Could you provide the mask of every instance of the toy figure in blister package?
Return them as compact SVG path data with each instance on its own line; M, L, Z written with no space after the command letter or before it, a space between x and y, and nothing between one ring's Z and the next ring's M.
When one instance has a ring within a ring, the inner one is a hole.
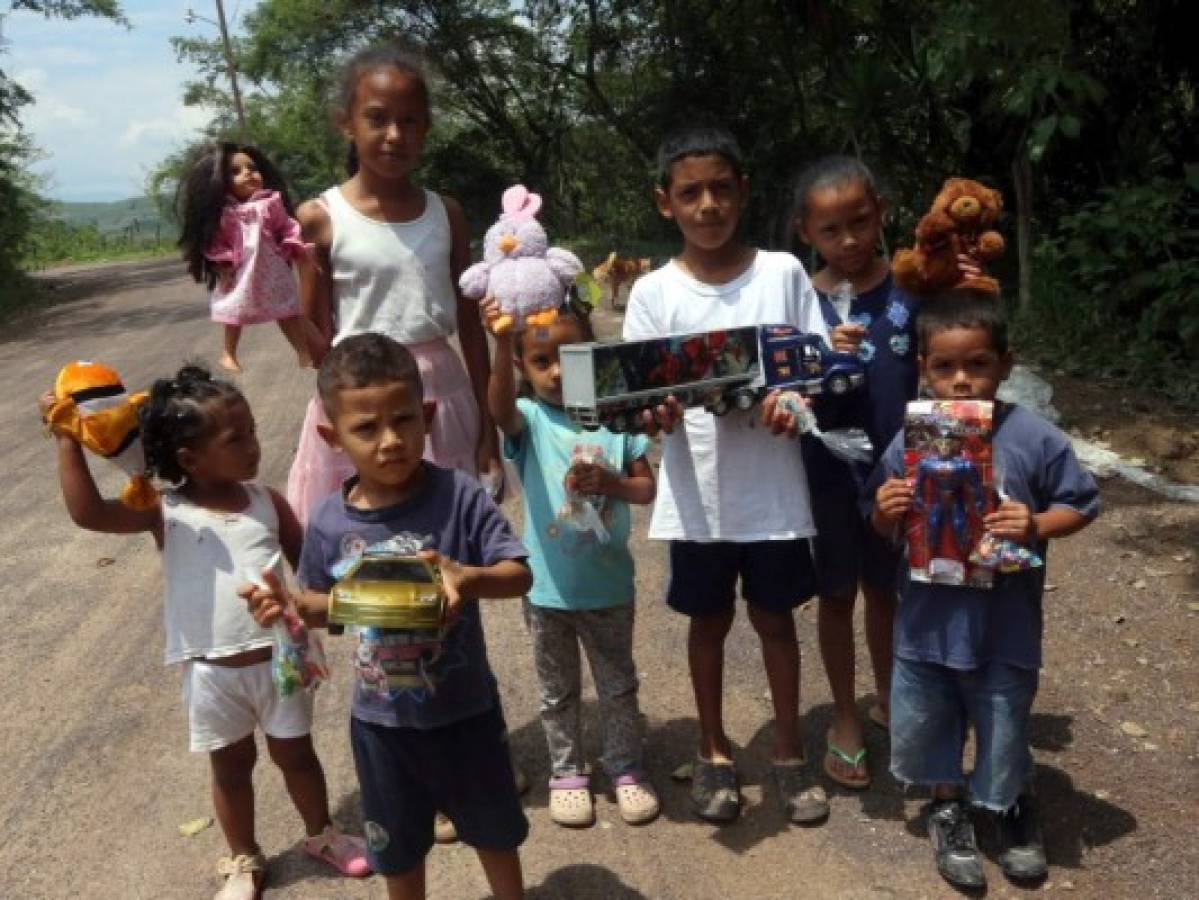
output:
M994 507L991 492L991 455L992 403L985 401L958 401L936 400L909 402L905 423L905 468L914 493L907 529L909 562L912 580L990 587L994 568L981 564L975 550L983 534L982 518Z
M584 494L577 489L575 471L578 465L596 465L609 468L599 445L578 444L572 449L571 466L564 479L565 501L557 516L558 520L581 532L592 531L599 543L608 543L610 536L603 520L606 498L603 494Z

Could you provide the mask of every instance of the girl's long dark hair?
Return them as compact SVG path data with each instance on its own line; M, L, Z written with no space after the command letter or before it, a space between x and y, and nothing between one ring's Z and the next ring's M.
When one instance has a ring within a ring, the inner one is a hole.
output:
M427 120L432 121L432 106L426 68L419 54L406 48L401 44L393 42L369 46L357 52L346 61L342 67L334 102L339 113L348 119L352 112L353 99L358 82L363 75L381 68L393 67L403 74L417 81L420 86L425 104ZM349 145L346 164L347 175L351 177L357 173L359 166L356 148L351 140Z
M194 447L213 431L212 401L245 399L239 389L229 382L215 378L201 366L190 364L182 367L173 378L156 380L150 389L148 399L139 410L139 421L147 471L153 476L176 485L186 481L187 474L178 462L178 449L185 447Z
M228 198L229 163L235 153L242 152L253 160L263 178L264 189L278 191L289 215L293 215L293 209L284 179L279 171L261 151L253 145L224 141L201 145L190 159L185 177L178 184L175 200L176 212L182 229L178 243L190 274L198 282L203 282L210 289L216 284L217 271L206 259L204 253L219 225L221 215Z

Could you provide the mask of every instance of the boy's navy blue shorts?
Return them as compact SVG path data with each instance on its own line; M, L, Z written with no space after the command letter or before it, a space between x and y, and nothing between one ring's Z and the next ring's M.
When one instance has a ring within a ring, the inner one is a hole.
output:
M505 723L499 707L486 713L431 730L383 726L351 717L351 743L360 787L368 858L374 871L384 875L401 875L420 865L432 846L435 811L441 811L452 821L461 840L471 847L492 850L513 850L520 846L528 835L528 824L516 790Z
M704 616L721 612L735 603L737 579L741 579L741 594L747 602L764 610L775 612L790 611L812 597L816 591L816 581L808 539L792 539L772 541L740 542L720 541L712 542L670 541L670 578L667 596L668 606L688 616Z
M896 590L902 551L875 532L859 508L856 486L838 484L823 486L812 484L811 489L811 509L817 532L814 542L814 561L818 593L824 597L855 597L860 580L882 589Z

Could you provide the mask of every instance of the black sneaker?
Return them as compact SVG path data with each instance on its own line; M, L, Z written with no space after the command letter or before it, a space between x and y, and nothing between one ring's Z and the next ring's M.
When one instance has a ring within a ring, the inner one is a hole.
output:
M728 823L738 818L741 802L737 772L732 763L715 763L698 757L694 763L691 795L696 814L706 820L717 823Z
M1006 812L996 817L1000 844L999 864L1006 877L1015 880L1034 880L1046 877L1048 870L1042 835L1031 796L1021 795L1014 806Z
M986 883L981 857L977 847L974 831L965 802L956 800L934 801L930 808L928 824L930 838L934 847L936 863L939 872L949 883L962 888L983 888Z

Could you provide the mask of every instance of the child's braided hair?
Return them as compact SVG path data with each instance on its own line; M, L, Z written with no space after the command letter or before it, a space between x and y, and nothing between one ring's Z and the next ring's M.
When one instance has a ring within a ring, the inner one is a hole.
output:
M194 447L213 430L212 401L245 399L239 389L229 382L215 378L202 366L187 363L172 378L155 380L149 392L149 398L139 411L141 433L147 470L151 475L176 485L186 481L187 475L178 461L178 449Z

